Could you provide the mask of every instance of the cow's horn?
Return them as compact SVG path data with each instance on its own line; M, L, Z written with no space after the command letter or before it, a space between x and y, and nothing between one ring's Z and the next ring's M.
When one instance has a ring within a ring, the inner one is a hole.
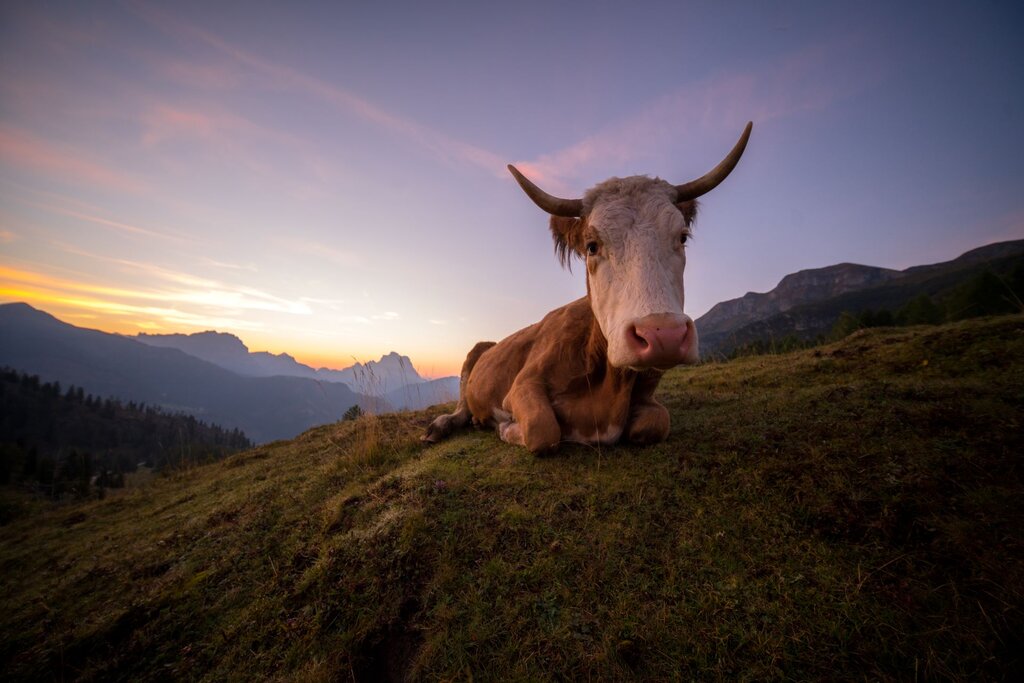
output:
M507 167L523 190L538 207L551 215L565 217L579 217L582 213L582 199L567 199L556 197L545 192L524 176L520 171L510 164Z
M748 122L739 140L724 160L712 170L700 178L681 185L676 185L677 195L676 202L683 202L697 198L713 189L725 179L735 167L743 153L752 128L752 122Z

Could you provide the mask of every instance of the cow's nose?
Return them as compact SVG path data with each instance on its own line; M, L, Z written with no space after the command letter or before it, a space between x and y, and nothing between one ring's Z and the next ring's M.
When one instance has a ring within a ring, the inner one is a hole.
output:
M687 361L694 334L694 324L688 316L662 315L651 315L643 318L628 326L626 331L627 343L637 358L637 366L668 368Z

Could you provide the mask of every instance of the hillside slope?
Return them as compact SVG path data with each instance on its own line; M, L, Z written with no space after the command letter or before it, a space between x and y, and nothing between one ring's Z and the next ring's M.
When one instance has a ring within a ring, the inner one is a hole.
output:
M470 431L426 449L415 440L433 414L386 415L331 425L101 501L64 507L0 528L0 675L5 679L154 680L516 680L589 679L850 680L1019 679L1024 672L1024 482L1024 317L976 320L933 328L874 329L820 349L679 369L667 374L660 395L674 416L670 440L654 447L565 448L556 456L537 459L483 431Z

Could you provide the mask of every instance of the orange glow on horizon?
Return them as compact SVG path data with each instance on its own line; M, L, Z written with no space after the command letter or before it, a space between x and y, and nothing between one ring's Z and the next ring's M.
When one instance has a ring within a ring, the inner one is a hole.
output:
M276 354L287 353L299 362L314 368L344 369L358 362L377 361L384 355L392 351L408 356L419 374L427 378L457 375L461 367L462 353L456 353L457 358L444 358L438 354L403 346L375 349L361 343L356 349L341 350L332 342L333 348L325 349L297 339L282 339L262 324L193 313L174 308L174 298L164 293L139 291L88 283L8 266L0 266L0 301L26 303L71 324L104 332L131 336L140 333L187 334L214 329L239 336L252 352L265 351ZM130 303L122 299L134 299L140 303Z
M347 354L336 350L325 351L313 348L284 348L276 350L268 348L257 348L246 342L251 351L266 351L277 354L288 353L298 362L316 369L323 368L341 370L358 363L366 363L370 361L378 361L384 355L393 351L409 357L416 371L423 377L429 379L452 376L456 376L460 373L463 358L453 359L449 358L445 359L429 353L417 353L415 349L398 348Z

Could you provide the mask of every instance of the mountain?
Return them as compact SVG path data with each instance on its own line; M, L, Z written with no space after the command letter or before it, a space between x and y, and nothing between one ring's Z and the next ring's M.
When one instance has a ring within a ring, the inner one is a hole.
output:
M336 423L98 500L46 506L0 486L0 502L12 512L0 531L0 681L673 681L1024 680L1024 431L1020 427L1024 380L1024 315L922 327L874 329L810 350L674 369L665 374L657 395L672 417L668 440L653 446L571 446L545 458L500 441L493 430L467 430L426 448L417 439L439 410L385 415Z
M844 293L889 281L901 275L900 271L848 263L833 266L799 271L785 276L774 289L766 293L750 292L739 298L718 303L697 320L702 345L708 335L720 335L803 304L831 298Z
M351 367L341 370L318 369L318 376L324 378L331 377L335 381L341 381L353 388L368 395L383 396L407 386L420 384L426 381L417 373L409 357L393 352L383 355L379 361L369 361L365 364L357 362Z
M783 338L790 334L806 340L827 333L843 311L857 312L869 309L894 311L922 294L939 300L970 278L988 269L1001 274L1009 273L1024 258L1024 239L978 247L948 262L911 267L901 271L848 263L801 271L785 276L773 290L765 293L748 293L742 297L717 304L697 320L702 355L727 354L736 347L758 340Z
M182 412L228 428L239 428L257 443L294 436L311 426L337 421L351 405L371 400L339 382L326 382L300 377L246 377L173 348L159 348L123 336L75 327L23 303L0 305L0 364L52 381L76 385L95 395L148 403L169 411ZM390 407L377 400L382 409Z
M408 357L392 352L375 361L359 363L341 370L323 368L315 369L299 362L286 353L251 352L241 339L231 334L207 331L193 334L155 334L141 333L133 338L147 345L168 348L174 348L244 376L256 377L285 376L303 377L320 381L343 382L352 389L368 395L383 396L406 386L426 382L415 369Z
M215 364L243 376L260 377L267 377L279 375L316 378L316 371L312 368L297 362L293 357L284 353L277 355L266 352L251 353L241 339L231 334L208 331L192 334L155 334L141 333L132 338L147 345L165 348L176 348L190 355Z

